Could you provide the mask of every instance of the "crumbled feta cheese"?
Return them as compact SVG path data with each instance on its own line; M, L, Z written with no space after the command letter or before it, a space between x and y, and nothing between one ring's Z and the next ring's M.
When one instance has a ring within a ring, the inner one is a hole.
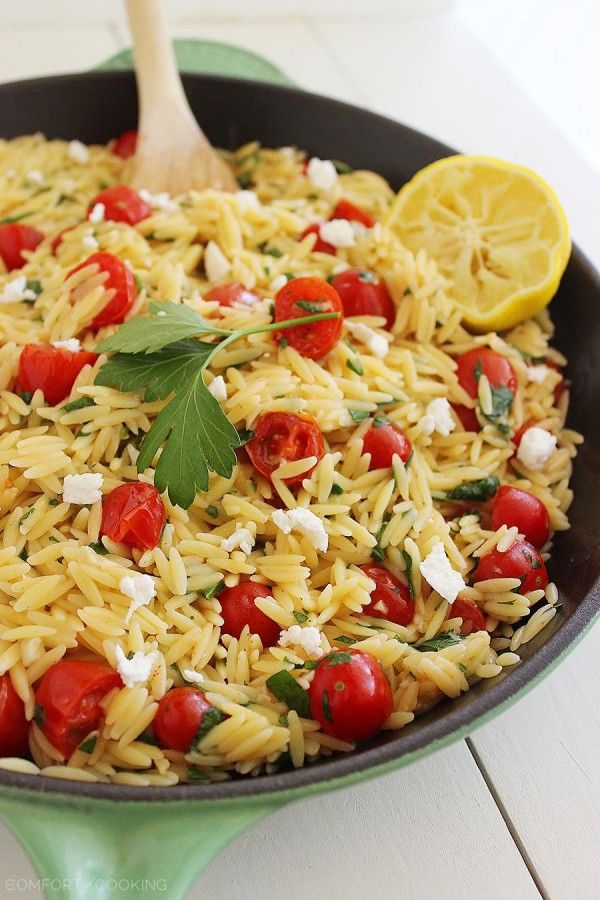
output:
M206 246L204 258L204 264L208 280L214 283L224 279L231 269L231 265L217 244L211 240Z
M325 191L331 191L336 184L338 176L334 164L329 160L322 160L316 157L312 157L307 166L306 173L312 184L315 188Z
M427 556L420 564L420 572L429 585L435 590L449 603L453 603L462 589L466 586L461 575L452 568L442 543L438 541Z
M26 179L29 183L39 185L43 184L45 179L43 173L39 170L35 169L27 172L26 175Z
M53 341L52 346L59 349L63 349L67 350L71 352L80 352L81 346L79 339L75 338L69 338L69 339L57 341Z
M238 525L235 532L227 538L224 538L221 542L221 549L225 550L227 553L231 553L234 549L239 548L244 554L250 554L255 543L255 537L249 529L242 527Z
M433 429L426 433L431 434L434 430L443 436L447 436L455 429L456 425L451 413L451 406L446 398L436 398L430 402L426 408L426 414L424 418L428 420L426 426L429 427L429 419L433 419ZM423 418L421 422L423 427Z
M96 203L93 207L88 216L88 220L94 224L104 221L105 215L105 205L102 203Z
M121 646L118 643L115 647L115 654L117 662L117 670L125 686L131 688L138 684L143 684L147 682L151 674L154 667L158 661L159 656L157 651L152 651L146 654L142 651L135 652L131 659L128 659Z
M545 380L549 372L549 368L545 365L535 365L527 367L526 372L528 382L537 383L543 383Z
M335 219L322 223L319 229L319 234L322 240L332 245L337 248L348 248L354 246L356 241L355 233L350 222L344 219Z
M278 644L283 647L300 647L310 656L321 656L323 653L320 643L320 633L318 628L311 626L302 628L298 625L293 625L289 628L281 631Z
M528 468L532 470L539 470L543 469L546 463L556 448L557 440L556 436L544 429L536 426L526 429L521 439L517 453L517 459L521 462Z
M178 205L170 196L169 192L161 192L154 194L143 188L138 191L140 196L151 208L156 209L162 212L173 212L178 210Z
M347 270L351 267L347 262L342 260L333 267L331 271L331 275L337 275Z
M426 436L430 436L435 431L436 425L434 416L429 414L425 414L420 420L421 429L423 434Z
M27 281L26 276L22 275L17 277L5 284L0 293L0 303L12 303L27 300L35 300L36 296L35 292L27 288Z
M208 387L209 391L218 402L223 402L227 400L227 391L225 382L223 376L219 375L216 376Z
M240 190L235 193L234 196L239 206L242 211L260 208L260 202L257 195L254 191L246 190Z
M82 244L83 248L93 250L97 249L100 245L94 235L89 234L82 237Z
M345 319L344 324L350 334L366 346L369 351L375 356L379 358L384 358L387 354L389 350L389 341L384 335L380 334L365 324Z
M280 275L273 279L269 287L269 292L274 295L284 286L286 285L288 280L285 275Z
M190 669L184 669L182 673L184 679L191 683L198 684L202 683L205 679L204 675L200 673Z
M82 474L66 475L63 482L63 500L64 502L82 505L92 504L101 500L102 498L101 488L103 483L103 475L99 473L84 473Z
M156 314L157 317L166 317L167 315L166 311L162 310L159 310Z
M68 146L68 154L71 159L80 164L84 164L88 162L90 156L88 147L79 140L72 140Z
M328 536L321 519L311 511L302 507L297 507L290 510L276 510L272 513L271 518L275 525L285 534L290 534L292 530L298 531L310 540L319 551L324 552L328 549Z
M150 575L135 573L134 574L125 576L120 580L119 587L122 594L131 598L132 600L124 620L127 625L135 611L141 607L148 605L156 594L156 589L154 580Z

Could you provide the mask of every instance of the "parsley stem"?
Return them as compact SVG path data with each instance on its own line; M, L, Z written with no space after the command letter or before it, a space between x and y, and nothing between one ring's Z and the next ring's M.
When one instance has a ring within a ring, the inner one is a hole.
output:
M208 367L220 350L242 337L257 334L284 330L298 326L303 326L317 322L340 318L340 312L330 312L328 313L321 313L272 323L258 327L255 326L242 330L231 332L221 341L215 345L215 348L206 361L204 368Z

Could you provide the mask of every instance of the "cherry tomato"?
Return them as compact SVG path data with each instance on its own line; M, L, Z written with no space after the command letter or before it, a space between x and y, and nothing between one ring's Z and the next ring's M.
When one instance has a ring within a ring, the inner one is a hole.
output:
M517 385L517 379L514 371L508 359L488 348L483 347L471 350L457 358L457 373L458 381L470 397L476 398L478 394L477 371L487 376L491 388L507 387L514 395Z
M469 599L458 597L451 606L449 617L458 617L462 618L461 634L468 635L475 631L485 630L485 616L476 604Z
M0 676L0 757L24 757L28 751L28 736L29 724L26 719L24 703L15 691L9 675L6 673Z
M370 603L362 609L363 614L384 619L405 626L412 622L415 610L415 603L411 600L409 588L382 566L371 564L361 566L362 571L375 582L375 587L370 596Z
M88 215L96 204L103 204L105 208L104 216L105 220L110 220L124 223L133 226L152 215L151 207L143 200L137 192L127 185L117 185L103 190L92 199L88 207Z
M25 266L26 260L23 254L23 250L34 250L44 238L43 234L33 227L17 223L0 225L0 255L8 272Z
M139 550L151 549L157 546L166 520L166 511L158 489L153 485L141 482L131 482L119 485L103 497L102 508L101 534L107 535L112 541L124 543Z
M393 696L389 682L379 662L370 654L353 648L334 650L319 660L309 690L311 716L318 721L325 732L341 740L356 742L365 740L377 733L393 711Z
M517 526L519 532L535 547L540 548L549 538L549 518L547 509L539 498L527 491L508 485L502 485L498 490L494 498L492 506L492 527L495 531L504 524L509 527Z
M26 344L22 349L19 362L18 383L18 391L33 394L38 387L43 392L45 401L49 406L55 406L70 395L75 379L86 365L94 365L99 354L85 351L72 351L47 345Z
M301 240L310 234L316 234L317 236L315 243L312 249L312 252L317 252L326 253L332 255L336 255L336 247L333 245L323 240L320 236L320 227L322 223L313 223L302 232L299 239Z
M112 149L112 153L124 159L128 159L135 154L137 146L138 134L138 130L130 130L125 132L115 139Z
M384 316L388 330L393 326L396 314L396 306L383 280L377 275L371 271L358 268L350 268L335 276L332 281L332 285L340 296L345 316Z
M375 225L375 219L368 213L347 200L342 199L336 205L330 219L344 219L359 222L369 229Z
M325 452L323 437L316 421L311 416L282 412L268 412L261 415L255 425L254 435L245 446L254 468L268 479L282 462L291 462L313 456L320 460ZM304 478L309 478L312 468L301 474L284 480L288 486L299 485Z
M373 424L365 434L363 440L363 453L371 453L371 459L369 465L369 470L391 467L393 455L397 454L404 464L408 461L412 453L412 444L399 427L391 422L384 421L380 424Z
M85 661L64 660L55 664L44 674L36 692L36 721L47 739L65 758L69 758L81 742L90 732L98 728L104 714L99 702L112 689L123 686L119 674L107 666Z
M105 291L111 290L115 292L113 297L92 321L90 327L95 330L114 324L121 324L134 304L136 293L135 279L132 272L124 262L115 255L104 252L99 252L93 254L87 259L69 272L67 278L86 267L93 265L98 266L100 272L106 273L107 277L104 282Z
M50 246L50 250L53 256L56 256L59 247L63 240L65 234L77 227L75 224L66 228L61 231L55 236L51 242Z
M222 306L228 307L245 306L251 306L259 301L259 297L244 287L244 285L238 282L221 284L213 288L205 295L204 300L216 301Z
M249 581L241 581L234 587L226 588L217 596L221 607L221 614L224 621L222 628L223 633L239 638L243 629L247 624L251 633L259 635L264 648L276 645L280 635L281 627L258 608L255 603L257 597L271 597L273 591L261 584Z
M493 578L517 578L521 580L520 593L526 593L538 589L544 589L549 581L546 567L540 555L535 547L527 541L515 541L508 551L502 553L496 549L480 558L478 565L472 575L472 583Z
M189 750L200 728L205 713L212 708L203 693L191 687L179 687L169 691L161 698L152 726L154 734L162 747L179 751L184 753Z
M292 280L280 288L275 297L275 322L309 316L319 313L338 312L339 318L315 322L305 326L297 326L276 334L278 339L285 337L289 344L303 356L313 359L320 359L330 352L341 337L343 317L342 303L335 289L322 279L310 277L300 277Z
M481 430L481 426L477 418L475 409L469 408L461 404L453 404L452 407L459 419L462 425L464 431L471 432L477 432Z

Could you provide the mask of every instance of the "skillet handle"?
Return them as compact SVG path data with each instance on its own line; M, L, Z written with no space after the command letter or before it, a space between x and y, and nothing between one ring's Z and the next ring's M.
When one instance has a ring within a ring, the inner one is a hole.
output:
M203 803L185 801L161 803L159 788L156 803L127 803L75 797L45 797L40 793L24 796L22 792L0 796L0 814L24 846L40 876L39 886L48 900L113 900L117 897L161 897L165 900L182 900L197 877L220 850L254 823L282 806L282 801L247 798L234 802L226 801ZM10 872L5 872L5 884L10 889Z

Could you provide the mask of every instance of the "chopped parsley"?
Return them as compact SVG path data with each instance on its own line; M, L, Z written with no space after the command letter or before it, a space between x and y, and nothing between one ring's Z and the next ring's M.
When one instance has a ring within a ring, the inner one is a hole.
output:
M26 404L30 405L33 395L33 393L27 392L21 392L20 396Z
M219 514L218 508L214 505L211 504L206 507L206 510L207 514L213 518L217 518Z
M339 651L333 650L323 658L324 667L329 668L342 664L351 662L352 657L349 651Z
M192 748L196 750L201 742L208 733L225 719L225 715L217 707L211 707L203 713L203 714L200 726L192 742Z
M253 438L255 433L253 430L246 429L242 429L238 431L239 446L243 446L249 442Z
M70 402L59 408L68 413L81 409L92 406L96 405L94 400L90 397L86 396L82 396L76 400Z
M357 639L351 637L346 635L339 635L333 641L345 644L350 645L357 643Z
M494 496L498 489L500 482L498 476L491 475L474 481L462 483L451 490L445 493L444 499L454 501L484 501Z
M95 748L97 741L97 735L93 735L79 745L79 749L87 754L91 754Z
M330 495L341 495L344 493L344 489L341 485L337 483L333 483L331 490Z
M295 619L298 624L304 624L308 620L308 616L305 612L293 611L293 615Z
M220 580L211 586L202 590L201 592L204 597L208 600L212 599L218 595L222 589L223 585L221 580Z
M362 410L354 410L350 409L348 411L350 415L355 423L359 423L365 420L369 417L369 412Z
M413 560L412 556L403 548L402 554L406 567L406 574L410 598L413 602L415 598L415 590L412 576Z
M356 374L360 376L364 375L364 370L358 358L358 357L346 360L346 366L352 371Z
M298 300L293 304L301 309L312 314L318 314L327 311L328 305L327 301L315 300L316 301L302 300Z
M327 690L323 690L322 701L323 714L326 720L331 723L333 722L333 718L330 705L329 699L329 695Z
M46 712L43 706L37 703L34 707L34 712L33 717L38 727L43 728L46 720Z
M461 642L461 637L454 632L445 632L420 643L414 645L415 649L421 652L432 651L438 651Z
M89 547L96 553L103 556L108 554L109 552L101 541L90 543Z
M269 246L267 242L263 242L263 243L259 245L257 249L264 255L269 255L275 258L280 258L284 255L282 251L275 247Z

